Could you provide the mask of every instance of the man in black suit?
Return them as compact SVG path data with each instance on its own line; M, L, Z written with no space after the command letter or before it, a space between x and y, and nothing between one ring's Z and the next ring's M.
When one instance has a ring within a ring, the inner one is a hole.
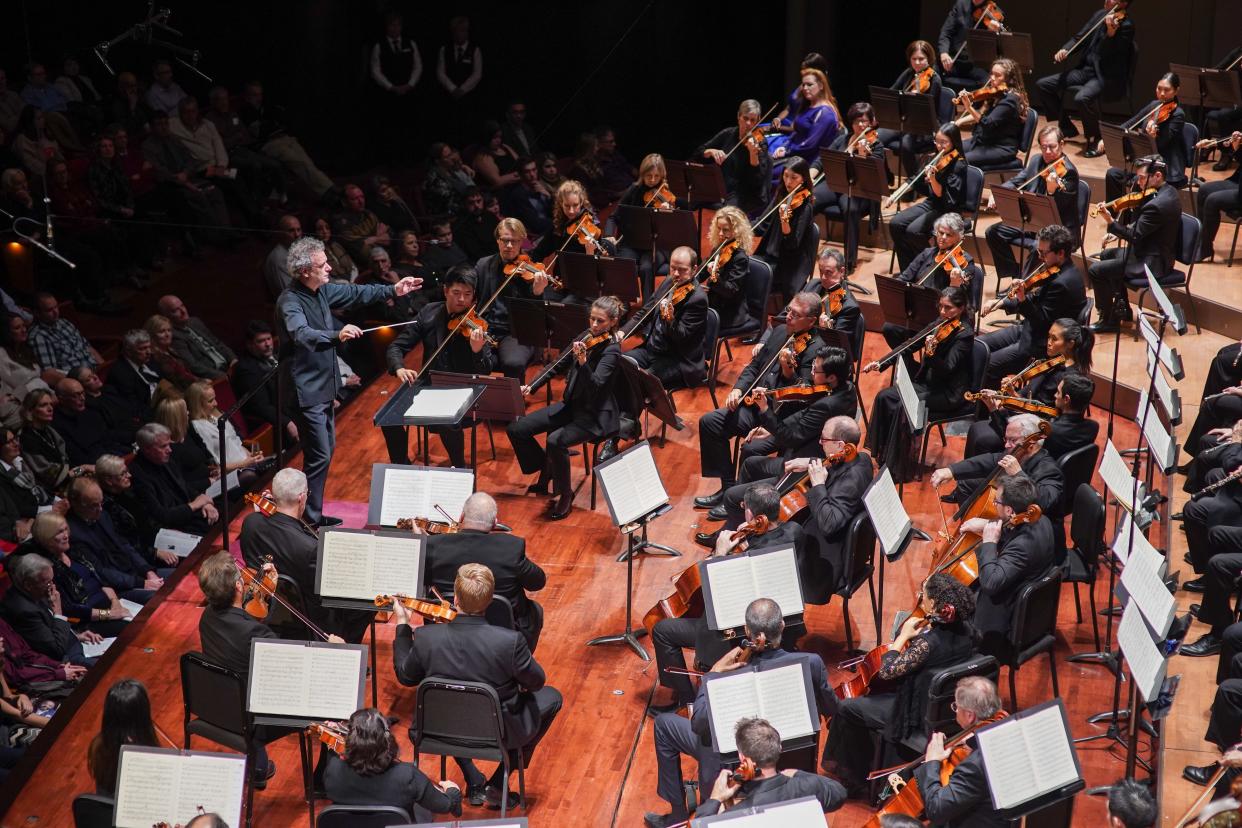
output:
M730 648L719 631L710 629L705 617L701 614L662 619L655 624L651 633L658 671L658 682L673 691L674 701L665 705L652 705L649 710L652 715L675 711L691 702L694 697L694 688L686 675L669 672L668 667L685 669L686 665L683 648L694 647L696 667L713 663ZM751 535L746 541L747 551L789 546L798 547L802 538L802 528L795 522L780 522L780 496L769 482L759 482L750 486L744 494L744 515L748 522L759 516L766 517L770 525L766 532ZM723 529L713 535L713 556L729 555L740 544L731 529Z
M559 691L546 685L545 671L534 659L523 636L516 631L488 625L484 615L493 598L495 581L489 568L473 562L459 567L453 590L458 616L450 623L421 626L416 637L409 624L410 614L399 601L394 606L398 624L393 647L395 673L400 684L413 687L429 676L452 680L483 682L497 691L505 720L506 746L510 752L510 771L521 761L527 768L534 750L549 728L564 703ZM493 808L499 807L502 796L508 796L512 808L517 798L508 793L508 782L499 766L487 781L470 760L457 759L467 780L467 797L474 806L486 802Z
M782 746L780 734L767 720L755 717L737 721L734 732L740 762L752 761L756 773L752 780L736 784L731 780L732 770L722 770L715 781L709 797L695 811L696 818L715 814L732 809L725 803L736 802L738 807L769 805L790 801L809 796L815 797L825 813L838 810L846 800L847 792L840 783L825 776L800 770L777 771Z
M998 23L987 19L976 21L975 14L980 12L987 0L955 0L942 25L937 41L939 62L944 84L958 90L980 86L988 79L985 68L975 66L971 61L967 52L962 49L968 32L976 28L996 30Z
M473 268L461 264L449 270L443 280L444 301L428 303L388 346L386 356L388 371L404 383L425 386L429 384L429 371L433 370L476 375L489 375L495 366L495 357L487 335L480 326L464 326L462 315L476 307L478 301L476 290L477 277ZM451 466L462 468L467 465L464 451L464 436L461 428L434 426L429 429L438 435L449 457ZM409 464L407 429L399 426L383 426L382 430L392 463ZM441 347L447 338L448 342L430 365L425 364L418 371L405 367L404 358L421 342L424 361ZM459 325L470 333L463 337Z
M1076 66L1039 79L1036 84L1040 110L1049 122L1058 121L1062 133L1069 139L1080 134L1063 108L1063 94L1070 85L1080 87L1073 100L1081 113L1089 157L1099 156L1097 145L1101 135L1099 124L1101 98L1120 98L1124 93L1132 60L1135 28L1128 10L1130 0L1104 0L1103 5L1054 56L1054 62L1063 63L1075 48L1078 57Z
M1055 564L1053 528L1047 516L1041 516L1037 521L1020 524L1011 528L1007 524L1011 518L1026 511L1036 500L1036 486L1029 477L1020 472L999 477L996 483L997 493L994 500L999 519L972 518L962 523L961 530L981 535L983 541L977 550L979 590L974 623L982 636L980 651L1000 657L1010 652L1009 636L1013 619L1013 609L1020 591L1028 584L1048 573Z
M87 407L85 391L82 385L76 380L66 377L56 383L57 404L53 417L53 427L64 438L70 463L77 465L93 465L96 459L103 454L127 454L131 446L125 442L126 436L123 432L114 431L99 412Z
M967 224L959 213L951 212L939 216L933 223L934 242L932 246L919 249L910 262L895 278L908 283L925 286L940 291L951 285L962 285L970 297L972 306L979 307L982 301L984 273L964 246L953 252L963 240ZM896 348L915 334L916 330L900 325L886 322L881 329L882 335L890 347Z
M504 273L504 268L516 261L527 238L527 227L517 218L506 216L495 226L494 233L497 252L479 259L475 266L478 282L476 291L484 303L500 292L483 316L489 324L489 334L499 342L497 353L500 371L506 375L523 381L527 365L534 359L534 348L524 345L511 335L510 316L506 301L512 299L538 300L544 296L548 283L546 275L535 275L529 283L519 276L508 279Z
M495 584L494 594L505 598L513 608L516 625L525 638L532 653L536 648L543 623L543 607L527 595L527 591L539 591L546 585L546 574L537 564L526 556L526 543L524 539L510 533L495 532L497 509L495 500L486 492L475 492L464 503L457 533L431 535L426 538L425 583L449 595L454 588L456 576L461 566L467 563L482 563L492 571Z
M1088 272L1093 287L1100 320L1093 328L1096 333L1117 332L1121 322L1133 320L1128 298L1127 279L1146 279L1146 266L1158 280L1168 276L1174 268L1176 248L1180 230L1181 202L1178 190L1165 182L1167 166L1159 156L1149 156L1136 162L1136 187L1140 192L1151 188L1157 191L1130 213L1136 217L1129 223L1123 225L1105 208L1100 209L1099 216L1113 235L1128 243L1124 248L1110 248L1099 252L1100 260L1090 266Z
M670 296L679 288L690 283L698 266L698 256L692 248L683 246L673 250L668 261L670 285L662 294L660 309L652 313L643 345L626 353L628 357L658 377L666 389L692 388L701 383L706 374L704 347L704 336L708 306L707 295L701 287L696 287L683 299L673 306Z
M144 422L151 420L152 398L161 378L154 367L150 365L152 350L150 335L143 329L133 329L125 332L122 343L122 356L108 368L105 386L114 389L127 406L134 417Z
M1012 822L1000 817L992 805L991 793L980 750L975 750L951 769L947 784L941 784L942 763L948 759L953 749L945 747L946 735L935 731L928 741L923 764L916 771L919 789L923 796L926 817L935 825L958 826L962 828L1008 828ZM955 688L954 697L955 718L960 728L966 730L1002 716L1001 702L995 684L989 679L979 676L970 676L959 680Z
M714 162L720 166L727 196L724 204L738 207L750 217L760 213L769 201L772 176L772 160L764 141L742 141L757 127L762 111L761 104L752 98L741 102L737 111L737 124L722 129L695 151L693 158Z
M136 436L139 452L130 466L135 494L157 527L175 529L202 537L218 519L218 513L210 497L203 492L192 491L176 465L171 463L171 437L168 429L159 423L149 423L140 428Z
M248 515L241 526L240 543L246 565L258 569L269 555L279 571L291 577L297 584L310 619L325 632L338 634L350 643L360 643L375 614L368 612L324 608L316 594L316 577L319 538L316 532L302 520L308 488L305 474L298 469L286 468L276 473L271 482L271 492L276 505L276 512L269 516L257 511Z
M97 659L85 657L81 643L99 643L102 636L88 630L76 634L64 619L60 607L60 597L55 585L52 564L48 559L38 554L18 555L5 562L12 585L0 600L0 614L33 649L55 660L86 667L93 666Z
M822 329L829 329L841 332L850 344L850 359L856 359L863 342L865 327L860 306L846 284L847 268L844 253L832 247L825 247L820 253L817 260L817 278L806 289L821 296L821 312L818 326ZM837 313L831 313L831 306L834 302L838 304ZM821 333L827 340L828 333Z
M256 388L260 388L241 407L249 425L269 424L275 430L283 420L287 441L298 440L297 426L293 419L294 409L290 402L289 388L285 388L283 406L277 403L277 380L273 379L260 387L263 381L277 364L275 357L275 340L271 326L262 320L252 320L247 324L245 349L238 359L230 383L238 399Z
M125 444L132 444L134 434L143 421L135 415L134 408L123 398L115 387L107 387L94 369L89 366L82 365L70 371L69 376L79 382L84 389L87 408L98 412Z
M1066 318L1077 320L1086 301L1085 287L1082 274L1073 263L1071 253L1076 245L1076 236L1068 228L1058 225L1048 225L1035 234L1038 255L1030 257L1026 274L1028 278L1036 272L1051 274L1027 291L1019 281L1012 284L1013 296L1000 296L982 307L984 317L1000 308L1009 314L1022 314L1022 323L1001 328L979 337L989 346L989 360L984 381L984 388L996 388L1004 377L1018 372L1032 359L1043 358L1049 329L1056 320ZM988 231L990 242L992 230L1001 225L995 225ZM1017 276L1016 261L1012 275Z
M699 421L699 429L702 477L720 479L720 487L715 493L694 498L696 508L711 509L721 504L727 489L735 483L733 462L729 445L731 438L745 436L760 424L760 413L754 405L742 404L745 393L752 390L771 389L806 383L810 380L817 349L810 347L813 341L811 330L818 319L821 308L819 297L811 292L804 291L797 294L790 300L785 323L774 328L765 343L752 357L749 363L739 376L722 407L703 415ZM792 338L800 351L786 347L786 342Z
M1209 584L1208 575L1212 568L1211 564L1220 552L1230 549L1231 544L1222 548L1211 543L1209 534L1214 528L1236 526L1242 521L1242 484L1235 480L1222 485L1211 493L1206 493L1185 504L1182 512L1189 562L1200 577L1183 583L1183 590L1203 592ZM1220 480L1242 466L1242 447L1232 444L1221 450L1221 467L1206 477L1206 481ZM1212 577L1219 579L1226 572L1227 560L1218 565L1223 568ZM1226 595L1234 591L1230 580ZM1218 612L1213 618L1220 617Z
M1051 430L1042 447L1054 461L1065 455L1094 442L1099 430L1099 422L1085 415L1094 395L1095 385L1091 378L1075 371L1064 373L1056 391L1055 406L1058 413L1050 421ZM1005 448L1003 434L1011 417L1004 409L995 408L990 419L973 423L968 433L965 456L972 457L982 453L995 453ZM996 406L992 398L985 396L982 401L990 410ZM1073 492L1066 492L1065 496L1072 497Z
M654 736L658 773L658 795L670 805L671 812L667 814L646 813L644 820L648 828L662 828L687 819L680 761L682 753L695 757L699 764L698 777L701 791L710 791L721 770L721 756L713 751L710 726L711 716L706 691L706 676L694 699L692 718L688 720L674 712L663 712L655 718ZM712 665L710 673L728 672L747 664L759 672L799 662L806 662L810 667L812 688L819 716L829 718L837 711L836 697L827 679L827 669L818 654L790 652L780 649L785 626L780 608L773 599L761 598L750 602L745 613L746 637L754 646L747 661L740 646L731 649ZM844 799L844 792L833 789L832 801L839 806Z
M163 580L173 573L173 567L166 567L144 555L120 535L109 516L103 509L104 494L100 486L93 478L81 477L71 481L67 494L70 510L66 516L74 546L86 548L102 564L117 571L130 580L132 590L158 590L163 584ZM145 601L118 590L122 596L145 604ZM144 598L151 597L149 591Z

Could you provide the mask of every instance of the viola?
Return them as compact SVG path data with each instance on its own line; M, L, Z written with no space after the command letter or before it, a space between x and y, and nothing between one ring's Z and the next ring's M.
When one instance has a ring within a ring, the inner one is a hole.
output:
M1160 105L1148 119L1146 125L1149 130L1168 120L1179 106L1177 99L1173 99Z
M266 619L269 612L269 601L276 591L279 575L276 569L264 570L261 577L254 569L247 567L239 568L239 573L244 583L252 587L250 596L244 604L244 608L247 613L260 621ZM268 554L264 559L266 563L271 563L272 557Z
M1045 360L1034 362L1017 374L1004 378L1000 385L1000 389L1003 394L1012 395L1020 388L1036 377L1049 372L1054 369L1065 365L1068 361L1068 355L1062 354Z
M723 243L717 253L714 259L707 264L709 275L704 284L704 289L709 289L711 285L715 284L721 268L730 261L739 244L738 240L732 239Z
M550 273L542 263L533 262L526 254L521 254L512 262L504 266L503 271L505 276L516 276L527 282L533 282L536 276L541 275L545 277L552 286L559 290L564 288L562 282Z
M925 345L925 350L928 356L933 356L940 345L941 344L961 329L962 324L960 318L954 318L945 325L938 328L931 338L931 342Z
M930 67L914 75L910 86L906 91L911 94L927 94L930 90L932 77L935 73L934 68Z
M676 204L676 197L667 184L667 182L663 182L657 187L651 188L646 191L643 196L643 206L653 209L659 209L670 210L675 208Z
M674 317L676 307L692 295L695 289L695 285L692 281L674 287L660 303L660 316L667 322L672 322Z
M995 2L989 0L981 6L976 6L972 11L972 17L977 28L980 24L995 32L1004 31L1004 13Z
M344 758L346 749L347 726L342 723L326 721L309 725L307 729L308 733L319 740L323 744L339 757Z
M488 334L488 322L484 319L472 307L463 312L450 315L448 319L448 325L451 332L455 332L469 339L475 330L482 330L486 343L495 348L499 346L497 340Z
M253 506L256 511L270 517L276 513L277 507L270 490L265 489L260 493L247 492L244 496L245 502Z
M374 603L378 607L387 607L397 602L407 609L432 622L448 622L455 619L457 612L448 600L443 598L436 589L432 588L433 595L437 598L438 603L416 598L401 594L391 595L383 594L375 596Z
M791 520L808 507L807 493L811 487L808 470L796 478L788 479L785 485L780 486L783 492L780 503L780 520L785 521ZM858 457L858 447L851 443L844 443L841 449L826 456L823 460L824 465L833 465L852 462Z
M839 314L842 308L846 295L846 290L843 286L839 286L831 290L821 300L822 312L830 317L829 323L831 327L831 320Z
M869 154L872 146L878 139L878 131L875 127L871 127L864 130L850 140L845 149L847 153L862 155Z
M971 91L964 91L958 95L957 102L984 103L993 103L1009 91L1008 85L1004 83L994 84L990 81L979 89Z
M1115 215L1121 211L1140 206L1150 197L1158 192L1158 188L1148 188L1140 191L1135 190L1109 202L1105 202L1091 206L1090 217L1095 218L1102 208Z
M1031 413L1050 418L1059 415L1055 407L1042 404L1035 400L1026 398L1000 394L993 394L990 398L1000 406L1008 410L1020 412ZM989 398L985 393L966 392L962 395L968 401L977 402Z

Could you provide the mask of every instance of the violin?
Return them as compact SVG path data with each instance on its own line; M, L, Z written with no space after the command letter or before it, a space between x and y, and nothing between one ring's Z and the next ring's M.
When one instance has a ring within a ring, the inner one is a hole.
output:
M973 91L964 91L957 96L956 101L960 103L966 102L975 103L993 103L1009 91L1008 84L1002 83L993 85L990 81L982 87Z
M391 595L383 594L375 596L374 603L376 607L388 607L398 602L407 609L432 622L448 622L455 619L457 612L449 601L441 596L433 586L432 591L439 603L415 598L401 594Z
M730 261L735 251L738 249L739 243L737 239L732 239L723 243L716 255L714 259L707 264L709 275L704 284L704 289L710 289L711 285L715 284L721 268Z
M964 238L949 250L937 253L934 257L935 264L915 284L922 286L938 269L945 268L947 274L950 270L949 265L956 269L964 271L970 264L970 260L963 248Z
M1063 179L1068 175L1069 169L1066 157L1063 153L1057 159L1043 167L1028 181L1018 188L1021 191L1033 186L1041 180L1045 181L1050 194L1055 193L1057 186L1050 176L1054 176L1058 179Z
M425 517L416 517L412 518L398 518L396 526L397 530L412 531L416 526L422 533L430 535L451 534L460 532L459 524L455 521L447 523L433 520Z
M826 394L831 395L835 389L827 384L820 385L796 385L773 389L768 389L760 391L756 390L743 399L746 404L754 404L759 396L764 396L775 402L785 402L795 400L804 400Z
M786 217L799 208L809 199L813 200L813 194L811 190L804 187L795 191L782 206L780 210L782 217Z
M472 307L463 312L449 316L448 323L451 330L469 339L474 330L482 330L486 343L495 348L499 346L496 339L488 334L488 322L484 319Z
M602 235L602 231L590 213L584 212L575 222L570 225L566 232L571 237L577 236L584 246L588 241L597 245Z
M884 198L883 207L887 208L896 203L918 183L918 181L929 175L938 175L959 157L959 153L955 148L948 151L939 151L919 173L909 179L897 190Z
M276 513L277 507L270 490L265 489L260 493L247 492L244 496L244 501L252 506L256 512L260 512L266 516L270 517Z
M515 275L527 282L532 282L536 276L541 275L545 277L552 286L559 290L564 289L561 281L550 273L543 264L534 262L525 254L520 254L513 262L504 266L503 271L505 276L511 276Z
M692 281L676 286L660 301L660 316L666 322L673 322L676 306L687 299L694 292L696 285Z
M1003 31L1005 28L1003 24L1005 18L1003 12L995 2L989 1L972 9L972 16L976 27L982 25L995 32Z
M1065 365L1068 361L1068 355L1062 354L1045 360L1034 362L1017 374L1004 378L1000 385L1001 393L1008 395L1014 395L1017 390L1036 377L1049 372L1054 369Z
M540 375L529 384L528 388L532 391L547 381L565 360L574 354L574 344L582 343L585 349L589 353L598 346L615 341L614 333L610 331L592 336L588 330L570 343L555 360L551 362Z
M1146 126L1148 130L1152 129L1168 120L1179 106L1177 99L1173 99L1160 105L1150 117L1147 121Z
M871 127L864 130L850 140L845 149L845 152L858 155L864 155L869 154L872 146L878 139L878 131L876 127Z
M785 522L790 520L807 508L807 493L811 487L808 470L796 478L786 480L785 484L779 487L783 492L780 502L780 519ZM822 458L824 465L833 465L852 462L858 457L858 447L851 443L844 443L841 449Z
M1020 286L1023 293L1028 296L1045 282L1056 276L1061 270L1061 266L1042 266L1024 279L1010 285L1005 294L1004 299L1011 299L1016 298Z
M831 328L831 320L839 314L842 308L847 290L842 286L831 291L821 300L822 312L830 317L829 325Z
M306 728L311 737L315 737L339 757L344 758L346 749L347 726L341 722L326 722L313 723Z
M1000 406L1012 411L1030 413L1049 418L1059 415L1057 410L1054 406L1044 405L1036 400L1008 395L996 394L989 397ZM968 401L977 402L985 399L990 396L982 392L964 392L963 397Z
M649 189L643 195L643 206L653 209L671 210L676 207L676 197L667 184L667 182L663 182L657 187Z
M945 325L939 327L935 333L931 337L931 341L925 345L925 351L928 356L934 356L938 346L954 334L961 329L962 324L960 318L954 318Z
M1150 187L1144 190L1136 190L1111 201L1093 205L1090 211L1090 217L1095 218L1102 208L1115 215L1124 210L1140 206L1145 200L1158 192L1158 188Z
M245 611L254 618L261 621L265 619L269 612L269 601L276 591L279 575L275 568L264 570L261 577L253 568L245 567L239 569L239 573L244 583L252 587L250 596L244 604ZM268 555L264 557L265 563L271 563L272 555Z
M905 91L909 94L925 94L930 91L931 81L935 71L930 65L928 68L914 75L912 79L910 87Z

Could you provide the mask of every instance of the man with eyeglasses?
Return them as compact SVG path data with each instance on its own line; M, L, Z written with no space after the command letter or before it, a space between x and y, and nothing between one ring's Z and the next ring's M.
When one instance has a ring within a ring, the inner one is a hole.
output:
M923 796L926 817L935 825L969 825L978 828L1001 828L1010 824L1008 820L1002 819L992 805L990 788L980 751L975 750L963 760L948 768L947 781L943 781L944 762L949 760L953 748L945 747L946 735L936 731L929 737L923 763L916 772L919 789ZM963 731L1004 718L1007 714L1002 708L996 685L989 679L979 676L969 676L958 681L951 706L957 723Z
M722 504L726 490L736 482L729 442L732 438L745 436L761 424L760 410L753 404L744 403L747 393L761 394L769 390L810 382L816 350L813 346L812 328L818 319L820 311L820 298L812 292L799 292L789 303L785 323L775 327L762 347L757 350L729 393L724 406L706 414L699 421L702 477L720 479L720 487L714 494L695 497L695 508L711 509Z
M516 261L527 238L526 226L516 218L506 217L497 224L494 236L498 252L477 261L475 268L478 279L476 292L480 306L501 291L483 315L489 325L489 334L499 342L498 355L500 370L507 376L524 381L525 369L534 358L535 349L520 343L510 332L510 322L507 301L513 299L537 300L544 297L548 282L546 275L536 274L528 283L520 274L508 279L504 272L505 267Z
M979 307L982 296L983 272L963 247L953 252L963 240L966 224L958 213L946 213L934 221L934 244L921 251L896 278L902 281L931 288L939 291L951 285L965 285L972 307ZM895 348L910 338L917 331L903 326L885 323L881 332L890 347ZM958 257L967 264L960 268Z

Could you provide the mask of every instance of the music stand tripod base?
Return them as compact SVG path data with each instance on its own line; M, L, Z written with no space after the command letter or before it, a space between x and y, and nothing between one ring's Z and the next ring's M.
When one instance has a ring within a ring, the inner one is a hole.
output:
M650 661L651 657L637 640L648 632L643 627L636 630L632 627L633 571L634 561L643 545L658 549L659 554L679 555L678 551L648 542L646 536L647 525L649 521L671 510L671 505L667 503L630 524L621 527L627 538L627 547L619 559L626 561L626 575L625 629L620 633L596 637L587 642L587 647L610 643L624 643L630 646L643 661ZM641 539L637 536L640 525L642 529Z
M616 559L619 562L624 562L630 557L643 553L673 557L680 557L682 553L672 547L649 541L647 535L648 527L645 521L641 527L641 537L635 541L634 537L637 531L628 534L626 546L618 555Z

